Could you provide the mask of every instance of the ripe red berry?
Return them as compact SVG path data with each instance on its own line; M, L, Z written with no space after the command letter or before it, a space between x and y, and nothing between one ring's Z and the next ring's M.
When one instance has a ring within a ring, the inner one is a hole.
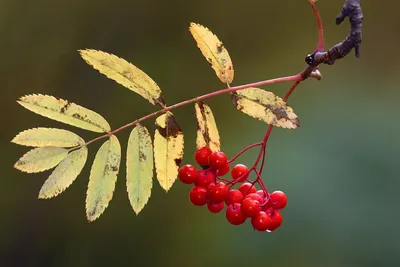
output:
M196 186L200 186L206 188L207 188L210 183L215 182L215 175L212 171L208 171L203 170L199 171L198 172L198 177L196 182L195 183Z
M246 194L246 198L250 198L257 201L261 204L263 204L265 201L259 194L255 193L251 193L247 195Z
M208 195L211 202L215 203L222 202L226 200L228 196L228 191L229 191L228 187L225 183L219 182L215 182L217 183L211 183L208 187Z
M224 207L224 202L215 203L209 202L207 205L209 211L213 213L219 213Z
M210 148L206 147L200 147L202 148L198 148L195 153L195 161L201 166L205 166L209 164L209 158L212 153L212 151Z
M282 209L286 206L287 202L287 198L285 194L281 191L275 191L270 194L270 196L269 201L271 206L275 209Z
M256 216L251 219L251 223L254 228L255 229L259 231L266 231L270 226L272 221L270 217L263 211L260 211Z
M248 198L246 197L242 202L241 204L242 214L248 217L253 217L257 215L261 210L261 207L259 202L250 198Z
M227 206L228 205L235 203L241 203L243 199L243 195L240 191L236 189L231 189L233 190L229 190L228 195L228 196L225 202L226 202Z
M206 204L207 204L208 200L207 195L207 191L206 189L202 187L197 186L192 188L189 194L190 199L191 203L197 206L202 206Z
M227 164L227 158L224 152L215 152L211 154L209 158L209 164L212 169L219 169L223 167Z
M246 173L250 170L245 165L241 164L237 164L232 168L231 175L232 179L235 180L241 177L243 177L238 181L241 182L245 182L249 175L249 173Z
M183 165L179 170L178 176L181 181L186 184L192 184L196 182L198 178L198 173L194 166L190 165Z
M258 190L255 192L263 198L263 199L266 198L267 195L266 192L265 192L262 190Z
M254 193L256 192L256 188L250 183L244 183L237 189L243 194L244 198L247 194Z
M241 210L241 204L237 203L235 203L233 204L228 206L227 210L226 211L226 217L229 223L230 223L233 225L238 225L243 224L246 220L246 216L244 216Z
M225 164L222 168L216 170L216 175L219 176L223 176L229 172L230 168L229 164Z
M282 223L283 219L281 214L279 211L272 209L268 209L267 211L266 209L266 213L271 219L271 223L267 230L267 231L271 232L277 229Z

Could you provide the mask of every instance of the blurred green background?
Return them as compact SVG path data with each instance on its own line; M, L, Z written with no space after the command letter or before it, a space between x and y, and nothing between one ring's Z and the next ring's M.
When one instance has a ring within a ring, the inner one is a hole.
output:
M71 129L88 140L98 135L57 123L23 109L14 101L25 94L40 93L61 97L95 110L104 116L115 128L155 110L147 101L94 71L79 56L76 50L86 48L100 49L123 57L148 73L162 88L166 101L170 104L219 89L223 87L196 47L187 29L188 23L194 21L206 25L222 39L233 59L236 74L234 85L297 73L303 69L305 55L314 49L317 37L314 17L306 0L276 1L249 0L245 1L168 1L156 0L130 1L90 0L46 1L1 0L0 5L0 58L1 114L0 257L0 266L314 266L321 267L400 266L399 193L400 108L399 71L400 55L398 51L400 38L399 2L391 1L390 5L368 0L362 1L365 16L361 60L351 55L332 66L322 66L323 81L308 80L296 90L289 102L301 119L301 127L296 130L274 129L270 140L264 180L270 190L281 189L287 193L290 202L283 212L284 225L273 234L254 232L249 223L238 227L229 225L223 214L213 215L204 208L193 207L188 200L189 187L178 183L166 195L155 181L151 200L139 216L135 215L129 204L125 187L124 160L113 199L100 219L90 224L86 221L84 205L90 166L100 143L91 145L87 165L74 184L63 194L53 200L36 200L39 189L50 172L28 175L14 170L12 166L27 149L9 142L21 130L41 126ZM206 101L213 109L222 139L222 148L230 157L246 146L262 139L267 126L235 110L227 95ZM347 21L339 27L333 22L344 1L319 1L318 5L324 22L327 48L338 42L348 34L349 26ZM192 105L174 111L186 137L184 162L193 163L196 127ZM286 83L265 88L282 96L290 85ZM257 154L254 150L240 159L242 163L251 164ZM128 131L118 134L125 154ZM144 124L154 131L151 120Z

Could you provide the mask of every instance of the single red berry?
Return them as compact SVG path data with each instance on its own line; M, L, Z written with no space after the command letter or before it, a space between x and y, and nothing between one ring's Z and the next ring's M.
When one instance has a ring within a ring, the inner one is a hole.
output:
M271 219L271 223L267 230L267 231L271 232L277 229L282 223L283 219L281 213L277 210L272 209L268 209L267 211L266 209L266 213Z
M244 182L249 176L249 172L248 174L249 169L245 165L241 164L237 164L232 168L231 175L232 179L235 180L241 177L243 177L238 181L240 182Z
M202 148L198 148L195 153L195 160L200 166L204 166L208 165L210 155L212 154L212 150L210 148L206 147L200 147Z
M222 168L216 170L216 175L219 176L223 176L228 173L230 169L230 165L229 164L225 164Z
M258 190L255 192L263 198L263 199L266 198L267 195L266 192L265 192L262 190Z
M286 206L287 202L287 198L285 194L281 191L275 191L270 194L270 196L269 201L271 206L275 209L282 209Z
M200 170L202 171L198 171L198 177L196 182L195 183L196 186L200 186L206 188L207 188L210 183L215 182L215 175L212 171Z
M264 198L259 195L260 194L254 193L249 193L251 194L247 194L246 197L246 198L250 198L257 201L261 204L265 202Z
M241 203L243 199L243 195L240 191L236 189L231 189L233 190L229 190L228 195L228 196L225 202L226 202L227 206L228 205L235 203Z
M191 203L197 206L202 206L206 204L207 204L208 200L207 195L207 191L206 189L202 187L197 186L192 188L189 194L190 199Z
M242 214L248 217L253 217L257 215L261 210L261 207L259 202L250 198L248 198L246 197L242 202L241 204Z
M211 202L216 203L225 201L227 199L228 195L229 188L228 187L225 183L221 182L215 182L217 183L212 182L208 187L208 195Z
M237 189L243 194L244 198L247 194L254 193L256 192L256 188L250 183L244 183Z
M224 202L215 203L209 202L207 205L209 211L213 213L219 213L224 207Z
M237 203L235 203L233 204L228 206L227 210L226 211L226 217L229 223L230 223L233 225L238 225L243 224L246 220L246 216L244 216L241 210L241 204Z
M251 223L254 228L255 229L259 231L266 231L270 226L272 221L270 217L263 211L260 211L256 216L251 219Z
M215 152L211 154L209 158L209 164L212 169L219 169L223 167L228 163L226 155L224 152Z
M196 182L198 178L198 173L195 167L191 165L183 165L179 170L178 176L181 181L186 184L192 184Z

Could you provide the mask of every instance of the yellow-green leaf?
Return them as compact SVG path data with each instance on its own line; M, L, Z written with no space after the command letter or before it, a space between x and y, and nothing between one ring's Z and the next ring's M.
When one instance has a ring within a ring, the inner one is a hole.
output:
M107 207L111 199L112 199L120 163L121 153L121 148L117 137L111 135L110 139L101 146L96 155L91 169L86 200L86 213L88 221L94 221L102 214Z
M155 120L156 128L154 140L154 153L157 178L162 188L167 191L170 189L177 177L179 167L183 156L184 140L183 132L182 131L171 112L168 112L160 116Z
M246 114L254 118L258 119L274 126L291 129L299 128L299 120L296 114L294 113L292 108L287 105L285 101L271 92L265 91L258 88L247 88L249 89L240 90L232 94L232 101L236 108Z
M145 98L153 105L157 103L162 106L166 106L161 95L161 91L157 84L144 72L124 59L118 57L118 56L101 51L89 49L80 50L81 57L90 65L101 73L125 87L135 92Z
M224 83L231 83L234 77L234 71L232 61L227 50L217 36L211 32L208 28L196 23L191 22L189 28L191 33L196 42L198 47L203 55L209 63L214 70L219 79Z
M84 146L79 149L71 152L68 155L55 169L43 185L39 193L39 199L45 199L55 197L61 193L71 185L75 180L82 170L87 160L88 150L86 146Z
M58 165L68 154L68 150L63 148L57 147L41 147L39 148L35 148L31 150L25 154L15 163L14 167L19 170L24 172L31 173L35 173L45 171L54 167Z
M51 96L38 94L32 94L20 98L17 102L29 110L42 116L80 128L96 132L111 132L110 126L106 120L100 115L95 112L66 100L65 100Z
M11 142L21 145L35 147L45 147L49 146L58 147L74 147L79 145L82 139L77 135L73 132L61 129L50 128L46 128L38 127L40 128L35 128L23 131L16 136Z
M131 133L128 140L127 155L127 189L130 202L136 214L138 214L144 207L147 203L151 195L153 172L153 149L151 137L147 129L138 123Z
M209 106L202 102L197 102L195 105L196 116L197 120L197 141L196 139L197 148L206 147L210 148L213 151L220 151L220 139L218 131L213 114Z

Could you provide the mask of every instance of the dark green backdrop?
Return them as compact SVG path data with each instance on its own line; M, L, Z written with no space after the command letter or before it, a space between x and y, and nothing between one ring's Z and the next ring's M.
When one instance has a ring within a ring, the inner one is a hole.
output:
M63 194L52 200L37 200L38 191L49 173L27 175L14 170L12 165L28 149L9 143L16 133L25 129L41 126L62 127L73 130L88 140L97 135L51 121L29 112L14 102L18 97L31 93L49 94L67 99L97 111L110 121L113 129L155 110L147 101L94 71L79 56L76 50L84 48L100 49L123 57L147 72L162 88L166 101L171 104L192 97L223 88L193 42L187 28L189 22L194 21L208 26L223 40L233 59L236 72L234 85L297 73L304 67L304 56L315 47L317 33L313 16L306 0L275 1L255 0L241 1L213 0L191 1L163 0L121 1L90 0L46 1L1 0L0 5L0 73L1 103L0 266L243 266L368 267L400 265L399 196L399 135L400 131L399 78L400 3L362 0L365 17L361 59L350 56L331 67L321 66L324 78L321 82L310 80L300 86L289 101L301 120L301 127L295 131L275 129L270 140L264 180L269 188L285 190L289 198L282 228L272 234L254 232L248 224L238 227L229 226L223 214L213 215L204 208L193 207L187 198L188 187L177 183L168 194L164 193L155 180L151 201L138 217L132 211L127 198L124 166L119 176L114 197L104 215L92 224L86 222L84 204L90 165L100 143L89 147L90 155L87 166L74 184ZM207 101L213 108L221 135L223 149L230 157L247 145L261 140L268 126L236 111L226 95ZM337 26L333 22L344 1L324 1L317 2L324 20L327 47L335 44L348 34L349 24ZM196 130L192 105L174 111L186 135L185 162L192 163ZM282 96L289 84L267 87ZM250 165L256 153L248 153L241 161ZM125 151L128 133L124 132L118 135ZM153 132L153 120L145 123Z

